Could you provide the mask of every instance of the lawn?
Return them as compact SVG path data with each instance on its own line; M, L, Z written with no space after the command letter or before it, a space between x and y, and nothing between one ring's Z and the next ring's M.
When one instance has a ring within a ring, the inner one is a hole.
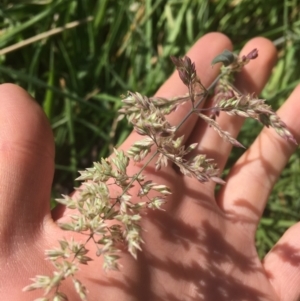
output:
M278 48L278 63L262 95L275 108L280 106L299 81L300 74L300 5L298 0L285 1L279 0L260 1L256 0L222 0L218 1L194 0L142 0L138 1L122 0L39 0L33 1L1 0L0 8L0 83L11 82L19 84L32 94L43 108L49 119L55 135L56 151L56 171L53 185L52 198L58 197L62 193L66 194L72 190L77 171L90 166L93 162L109 155L114 145L119 145L126 137L131 130L125 121L117 123L117 110L121 107L120 96L129 90L152 96L158 88L173 70L169 55L182 56L196 40L207 32L220 31L228 35L233 40L236 52L252 37L263 36L272 40ZM257 233L257 245L260 256L264 254L273 244L285 229L299 219L300 211L300 173L299 151L294 154L272 193ZM244 145L249 146L261 127L253 122L247 122L238 138ZM230 158L227 170L242 152L238 148Z

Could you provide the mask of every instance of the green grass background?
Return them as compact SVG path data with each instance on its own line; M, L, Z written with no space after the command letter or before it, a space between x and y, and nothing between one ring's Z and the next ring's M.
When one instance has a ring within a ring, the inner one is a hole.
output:
M279 60L269 83L261 95L268 99L274 108L278 108L299 81L300 65L300 3L296 0L287 1L277 0L262 1L258 0L221 0L217 1L199 0L48 0L25 1L2 0L0 4L0 83L13 82L22 86L37 99L49 118L55 135L56 151L56 170L53 186L52 198L71 191L79 169L91 166L92 162L108 155L114 145L120 144L126 137L130 130L125 121L117 124L116 113L120 106L120 95L130 90L152 95L174 69L168 56L173 55L182 56L199 37L210 31L221 31L229 36L238 50L252 37L263 36L273 40L279 50ZM300 218L300 172L298 151L292 157L275 188L257 233L257 247L261 256L271 247L285 229ZM255 122L247 122L238 138L244 145L249 146L261 128ZM228 169L240 154L241 150L235 150L228 163Z

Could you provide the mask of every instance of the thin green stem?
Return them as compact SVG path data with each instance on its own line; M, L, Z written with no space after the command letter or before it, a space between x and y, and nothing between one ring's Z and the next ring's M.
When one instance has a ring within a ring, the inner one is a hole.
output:
M126 193L129 189L133 183L139 176L148 165L154 158L159 152L157 149L145 163L139 171L138 173L133 176L131 181L129 183L125 188L122 193L120 197Z
M178 125L176 128L175 132L179 130L179 129L183 124L194 112L199 105L205 100L208 95L208 94L215 86L219 80L223 75L223 73L222 73L216 77L216 78L212 83L207 89L205 93L205 95L203 95L197 103L182 120Z

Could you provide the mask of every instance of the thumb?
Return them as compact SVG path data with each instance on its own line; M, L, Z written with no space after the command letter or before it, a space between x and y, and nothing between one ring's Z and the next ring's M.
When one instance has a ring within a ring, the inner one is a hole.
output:
M283 301L298 301L300 297L300 285L299 287L300 279L300 239L299 235L300 227L300 223L297 224L288 229L279 241L267 255L263 263L268 277L279 297L278 300Z
M11 253L14 249L14 244L23 242L30 243L34 238L39 230L44 219L47 214L50 216L49 200L54 167L54 146L51 128L44 113L38 105L24 90L17 86L10 84L0 85L0 181L1 185L0 192L0 242L0 256L5 252Z

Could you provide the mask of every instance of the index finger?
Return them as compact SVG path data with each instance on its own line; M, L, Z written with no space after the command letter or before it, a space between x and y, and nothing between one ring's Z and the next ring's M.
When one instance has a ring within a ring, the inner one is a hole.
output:
M232 45L228 37L220 33L209 33L198 40L188 52L187 55L195 64L197 74L201 80L202 84L207 88L219 74L219 69L216 65L213 69L211 65L212 60L225 49L232 49ZM160 97L169 98L186 94L188 90L179 77L176 70L163 85L158 90L155 95ZM178 108L179 109L167 116L168 121L173 125L177 125L186 115L191 109L191 102L187 102ZM193 128L197 120L198 116L192 116L183 124L178 133L179 136L184 134L186 140L193 129ZM133 143L142 137L134 131L120 147L125 150L129 148Z

